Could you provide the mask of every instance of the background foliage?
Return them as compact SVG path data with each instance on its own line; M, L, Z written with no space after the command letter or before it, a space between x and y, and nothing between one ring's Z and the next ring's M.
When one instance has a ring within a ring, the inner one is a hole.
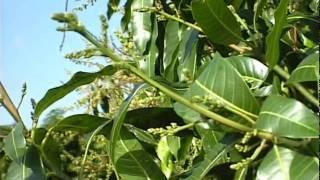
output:
M27 129L21 120L18 109L10 99L4 87L0 84L1 103L10 113L17 123L12 126L0 127L1 146L0 159L0 179L181 179L317 179L319 175L319 150L318 146L319 122L318 116L319 102L317 98L319 77L319 16L318 11L319 1L313 0L304 1L298 0L260 0L255 2L243 0L179 0L175 1L153 0L128 0L123 2L112 0L108 2L105 15L100 15L101 35L93 35L77 17L76 13L95 5L95 1L89 0L72 12L53 14L52 19L63 25L56 30L64 32L75 32L88 41L88 46L83 50L67 54L66 58L76 63L100 67L98 72L78 72L64 85L50 89L39 102L32 101L34 108L32 129ZM43 113L48 107L73 91L78 91L83 96L73 108L86 107L86 113L64 116L65 110L55 110L43 117ZM114 33L118 38L119 44L111 38L108 29L108 21L115 14L121 15L121 29ZM106 63L92 63L92 57L107 59ZM39 125L38 119L44 119L45 124Z

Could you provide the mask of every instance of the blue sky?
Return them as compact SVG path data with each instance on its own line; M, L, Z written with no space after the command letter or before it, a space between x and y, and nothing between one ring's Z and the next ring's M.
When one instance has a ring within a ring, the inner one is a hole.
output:
M38 101L41 99L48 89L61 85L62 82L66 82L70 77L66 71L74 72L79 71L95 71L82 65L76 65L63 57L66 52L70 52L84 48L86 44L84 40L78 35L73 33L67 33L66 41L62 52L59 51L59 47L62 37L62 33L56 31L56 27L61 25L49 19L54 12L62 12L64 9L64 1L40 0L30 0L26 1L16 0L0 0L0 80L6 88L13 101L17 104L20 99L22 83L26 82L28 87L27 94L20 109L21 115L26 124L30 127L31 123L30 115L31 109L30 97ZM105 14L107 5L107 1L98 1L96 5L83 12L78 13L80 19L92 32L96 34L100 33L99 14ZM68 106L76 102L77 95L74 93L55 104L51 108ZM0 108L0 124L9 124L14 122L4 108ZM110 22L110 31L113 32L117 29L119 20L116 19ZM69 9L77 7L80 3L73 0L69 0Z

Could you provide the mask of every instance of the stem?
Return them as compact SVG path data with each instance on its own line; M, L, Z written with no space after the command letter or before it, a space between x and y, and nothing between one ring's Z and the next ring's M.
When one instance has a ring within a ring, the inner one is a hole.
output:
M196 125L198 122L195 122L191 123L178 127L172 131L172 134L174 134L183 130L188 129Z
M250 158L251 161L255 160L259 155L265 146L266 142L266 141L264 138L261 142L260 146L256 149Z
M314 105L318 107L319 107L319 101L307 90L300 84L298 83L292 83L292 84L306 99ZM273 69L273 70L285 79L288 80L290 76L287 72L283 70L280 66L276 65Z
M1 100L0 102L6 109L13 118L17 123L21 122L25 130L28 130L23 122L21 117L17 109L13 103L4 87L0 81L0 96Z

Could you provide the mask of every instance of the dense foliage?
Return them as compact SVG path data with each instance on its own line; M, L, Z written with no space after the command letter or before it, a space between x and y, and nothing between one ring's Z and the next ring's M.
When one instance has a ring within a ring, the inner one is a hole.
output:
M77 17L76 12L90 7L96 1L89 1L71 13L56 13L51 18L63 25L56 30L64 32L75 32L88 41L89 45L83 50L65 55L76 63L96 65L101 69L97 72L78 72L64 85L51 89L38 102L34 102L33 123L32 129L27 129L21 120L18 110L11 101L2 84L0 87L1 103L10 113L17 123L13 126L0 126L0 179L123 179L127 180L144 179L156 180L165 179L293 179L318 179L319 175L319 121L317 113L319 109L318 93L319 71L319 27L318 0L260 0L256 1L242 0L178 0L174 1L156 0L109 0L105 15L101 15L101 36L93 35ZM44 118L42 114L48 107L73 91L79 91L84 96L75 107L87 107L86 113L64 116L64 110L54 110ZM111 39L108 30L108 20L116 15L121 17L121 30L114 33L120 43ZM97 57L103 61L96 64L90 59ZM39 119L46 119L44 125L39 125Z

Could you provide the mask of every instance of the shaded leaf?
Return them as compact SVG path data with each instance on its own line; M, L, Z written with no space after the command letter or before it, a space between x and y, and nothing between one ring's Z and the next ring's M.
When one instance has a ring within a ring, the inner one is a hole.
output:
M280 1L279 5L275 12L274 17L275 15L275 24L273 28L269 34L268 34L266 42L267 49L266 50L266 59L270 67L271 68L277 64L279 60L280 50L280 40L283 28L285 27L287 23L287 19L286 17L289 0L284 0Z
M18 123L12 130L4 139L4 149L5 153L10 157L11 161L12 159L15 163L20 164L22 161L22 159L26 151L26 142L23 133L23 127L22 123Z
M116 144L120 136L120 132L124 123L127 112L128 109L131 102L135 96L145 85L146 84L141 84L143 85L138 86L127 98L121 105L114 120L113 126L112 127L111 136L110 143L111 141L110 150L110 155L113 162L115 162Z
M52 104L82 85L88 84L95 80L97 77L105 75L111 75L115 73L117 69L115 68L111 65L110 65L95 73L81 72L79 72L75 73L71 79L68 82L61 86L48 90L44 97L38 102L36 107L35 110L35 116L38 117L40 116L42 112Z
M88 133L94 130L102 124L109 120L108 119L97 116L86 114L75 114L77 115L72 115L63 119L56 123L53 129L53 130L60 131L70 130L79 132L80 133Z
M161 180L165 178L161 171L157 165L153 160L153 157L145 151L140 143L124 128L123 128L120 133L118 141L116 141L115 146L114 161L115 169L122 179L139 180L150 179L157 179Z
M120 0L109 0L108 3L107 16L109 20L113 14L117 9L120 2Z
M264 5L265 7L266 1L267 0L260 0L256 1L256 2L254 6L254 18L253 20L254 28L257 33L258 29L257 31L257 25L256 23L259 17L260 16L261 16Z
M216 144L213 149L205 155L204 160L199 163L197 167L196 165L192 170L192 174L188 177L187 176L186 180L196 180L203 179L208 172L214 167L220 164L225 162L225 158L228 151L228 147L227 149L226 146L222 144Z
M167 136L167 143L171 154L177 159L178 159L178 153L181 146L180 137L176 136Z
M280 96L272 95L266 99L262 107L256 124L256 128L262 130L281 136L295 138L318 137L319 129L318 120L315 114L301 103L295 100Z
M212 42L225 45L238 43L242 39L241 36L240 26L231 12L227 7L223 0L197 0L192 2L192 13L194 18L199 25Z
M159 158L161 162L161 169L165 176L169 179L174 169L174 165L172 157L172 153L171 153L168 141L168 137L166 136L162 136L160 140L157 147L156 151Z
M157 141L153 136L153 135L148 132L138 128L130 124L125 124L125 126L131 133L135 135L137 139L143 142L154 145L157 145Z
M318 81L319 79L319 52L316 52L306 57L291 74L290 79L289 77L288 83L295 83L309 81Z

